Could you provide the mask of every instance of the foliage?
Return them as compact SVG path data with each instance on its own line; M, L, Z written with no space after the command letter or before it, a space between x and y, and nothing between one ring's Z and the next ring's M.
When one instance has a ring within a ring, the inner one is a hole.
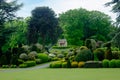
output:
M75 61L79 62L82 61L86 61L93 60L93 54L88 48L87 50L83 50L78 53L75 58Z
M113 5L111 4L115 4L112 6L112 11L115 13L117 13L117 19L116 17L117 23L118 24L120 24L120 1L118 0L113 0L105 4L108 6Z
M78 66L78 62L74 61L72 62L71 63L71 67L73 68L77 68Z
M59 58L63 58L64 56L64 54L58 54L57 57Z
M78 68L80 68L84 67L85 63L86 62L82 62L82 61L78 63Z
M36 59L38 55L36 51L33 51L29 53L28 56L29 60L35 60L35 57Z
M102 48L96 48L98 49L94 50L94 59L96 56L97 60L102 61L104 58L105 53L104 50L100 49Z
M54 46L51 48L56 49L66 49L71 48L69 46L65 47L62 47Z
M62 67L62 63L59 61L55 62L54 62L50 64L50 68L61 68Z
M17 65L10 65L10 68L17 68Z
M119 68L120 68L120 60L116 60L116 67Z
M31 67L36 65L36 62L34 61L27 61L23 63L27 65L27 67Z
M11 60L11 64L16 65L18 65L18 60L19 56L17 54L13 54L15 55L12 55Z
M32 51L37 51L35 52L39 53L43 51L43 46L41 44L37 43L36 44L32 44L30 47L31 52Z
M58 25L58 19L57 19L55 14L53 10L51 8L47 7L37 7L33 10L32 11L32 16L29 22L28 31L28 40L30 44L33 43L41 42L43 46L44 48L46 44L47 43L55 43L61 33L61 29Z
M89 61L85 62L85 63L84 67L87 68L101 68L102 66L102 62L98 61Z
M120 51L112 51L112 59L120 59Z
M115 68L116 66L116 61L117 60L113 59L109 61L109 67L111 68Z
M21 64L20 63L19 68L27 68L27 64L23 64L25 63Z
M7 65L2 65L2 68L9 68L9 66Z
M38 55L38 59L41 59L42 63L47 62L48 62L49 59L48 55L43 53L39 53Z
M36 63L37 64L41 64L42 63L41 59L35 59Z
M0 65L7 65L7 59L5 55L1 55L3 56L0 56Z
M67 68L67 62L63 62L62 64L62 68Z
M5 30L5 27L4 24L7 21L13 20L15 18L15 12L18 11L22 5L22 4L17 4L17 1L16 0L14 0L8 3L6 0L0 0L0 51L2 47L6 43L6 41L9 35L10 34L13 32L10 30L10 33L9 30ZM3 33L6 32L6 34ZM7 31L7 32L6 31ZM6 36L5 36L6 35Z
M105 59L102 61L102 64L103 68L109 68L109 60Z
M20 54L19 58L25 61L28 59L28 55L25 53L21 53L23 54Z
M81 45L80 50L88 49L86 46L82 46Z
M107 37L108 33L112 32L111 31L111 20L109 16L101 12L97 11L88 11L84 9L81 8L79 9L68 10L67 12L60 14L59 20L60 22L60 26L63 28L64 32L65 38L67 38L68 44L73 45L82 45L83 43L86 39L94 37L95 40L105 41L109 39L108 35Z

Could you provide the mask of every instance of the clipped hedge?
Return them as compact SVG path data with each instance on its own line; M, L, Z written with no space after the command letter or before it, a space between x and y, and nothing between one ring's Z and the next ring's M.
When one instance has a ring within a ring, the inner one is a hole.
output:
M27 67L31 67L36 65L36 62L34 61L27 61L23 63L27 65Z
M116 66L116 60L115 59L111 59L113 60L109 61L109 68L115 68Z
M56 61L58 62L54 62L50 64L50 68L62 68L62 62L60 61Z
M56 49L66 49L71 48L69 46L65 47L62 47L54 46L51 48Z
M20 63L19 68L27 68L27 64L23 64L25 63L21 64Z
M78 63L78 68L83 68L85 64L85 62L82 62L82 61Z
M102 61L102 67L105 68L109 68L109 60L105 59Z
M120 68L120 60L116 60L116 68Z
M62 68L67 68L67 62L63 62L62 64Z
M87 68L101 68L102 66L102 62L100 61L89 61L85 62L85 63L84 67Z

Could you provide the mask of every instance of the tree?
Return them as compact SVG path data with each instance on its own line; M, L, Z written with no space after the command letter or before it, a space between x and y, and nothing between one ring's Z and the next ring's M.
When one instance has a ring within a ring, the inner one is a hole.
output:
M23 4L17 4L17 1L16 0L8 3L8 2L5 1L7 0L0 0L0 52L1 54L1 49L2 47L5 43L5 37L3 31L4 33L4 24L5 22L13 19L14 17L15 19L15 13L18 9L19 10L22 5ZM9 34L9 33L8 32L8 34Z
M109 16L101 12L97 11L88 11L84 9L81 8L79 9L70 10L64 13L60 14L59 21L60 21L60 25L64 30L64 34L67 39L69 44L74 45L83 45L83 42L88 38L92 38L96 40L98 40L105 41L109 39L109 37L107 36L110 31L111 31L110 26L111 28L111 20Z
M45 45L48 40L53 43L54 42L57 40L61 32L58 32L62 29L58 26L58 19L57 19L55 14L53 10L51 8L47 7L36 7L32 12L32 16L30 22L29 20L28 35L28 40L30 44L33 44L38 42L42 42L43 46L45 46Z
M112 1L105 4L106 6L110 6L110 5L114 4L112 8L112 11L115 13L117 13L117 18L116 19L118 24L120 24L120 0L112 0Z

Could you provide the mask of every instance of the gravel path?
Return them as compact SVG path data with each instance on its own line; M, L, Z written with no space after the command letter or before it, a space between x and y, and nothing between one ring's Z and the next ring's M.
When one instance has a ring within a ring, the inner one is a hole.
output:
M25 70L29 70L40 69L49 67L49 66L51 62L49 62L47 63L38 65L33 67L27 68L21 68L9 69L0 69L0 72L15 72Z

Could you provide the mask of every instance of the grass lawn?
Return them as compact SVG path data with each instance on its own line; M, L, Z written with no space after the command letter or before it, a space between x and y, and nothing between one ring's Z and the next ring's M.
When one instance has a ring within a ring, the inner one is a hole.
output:
M32 70L28 69L18 70L0 70L0 80L120 80L120 68L116 68L112 69L108 68L109 69L102 68L104 69L51 69L48 68L44 69L36 69Z

